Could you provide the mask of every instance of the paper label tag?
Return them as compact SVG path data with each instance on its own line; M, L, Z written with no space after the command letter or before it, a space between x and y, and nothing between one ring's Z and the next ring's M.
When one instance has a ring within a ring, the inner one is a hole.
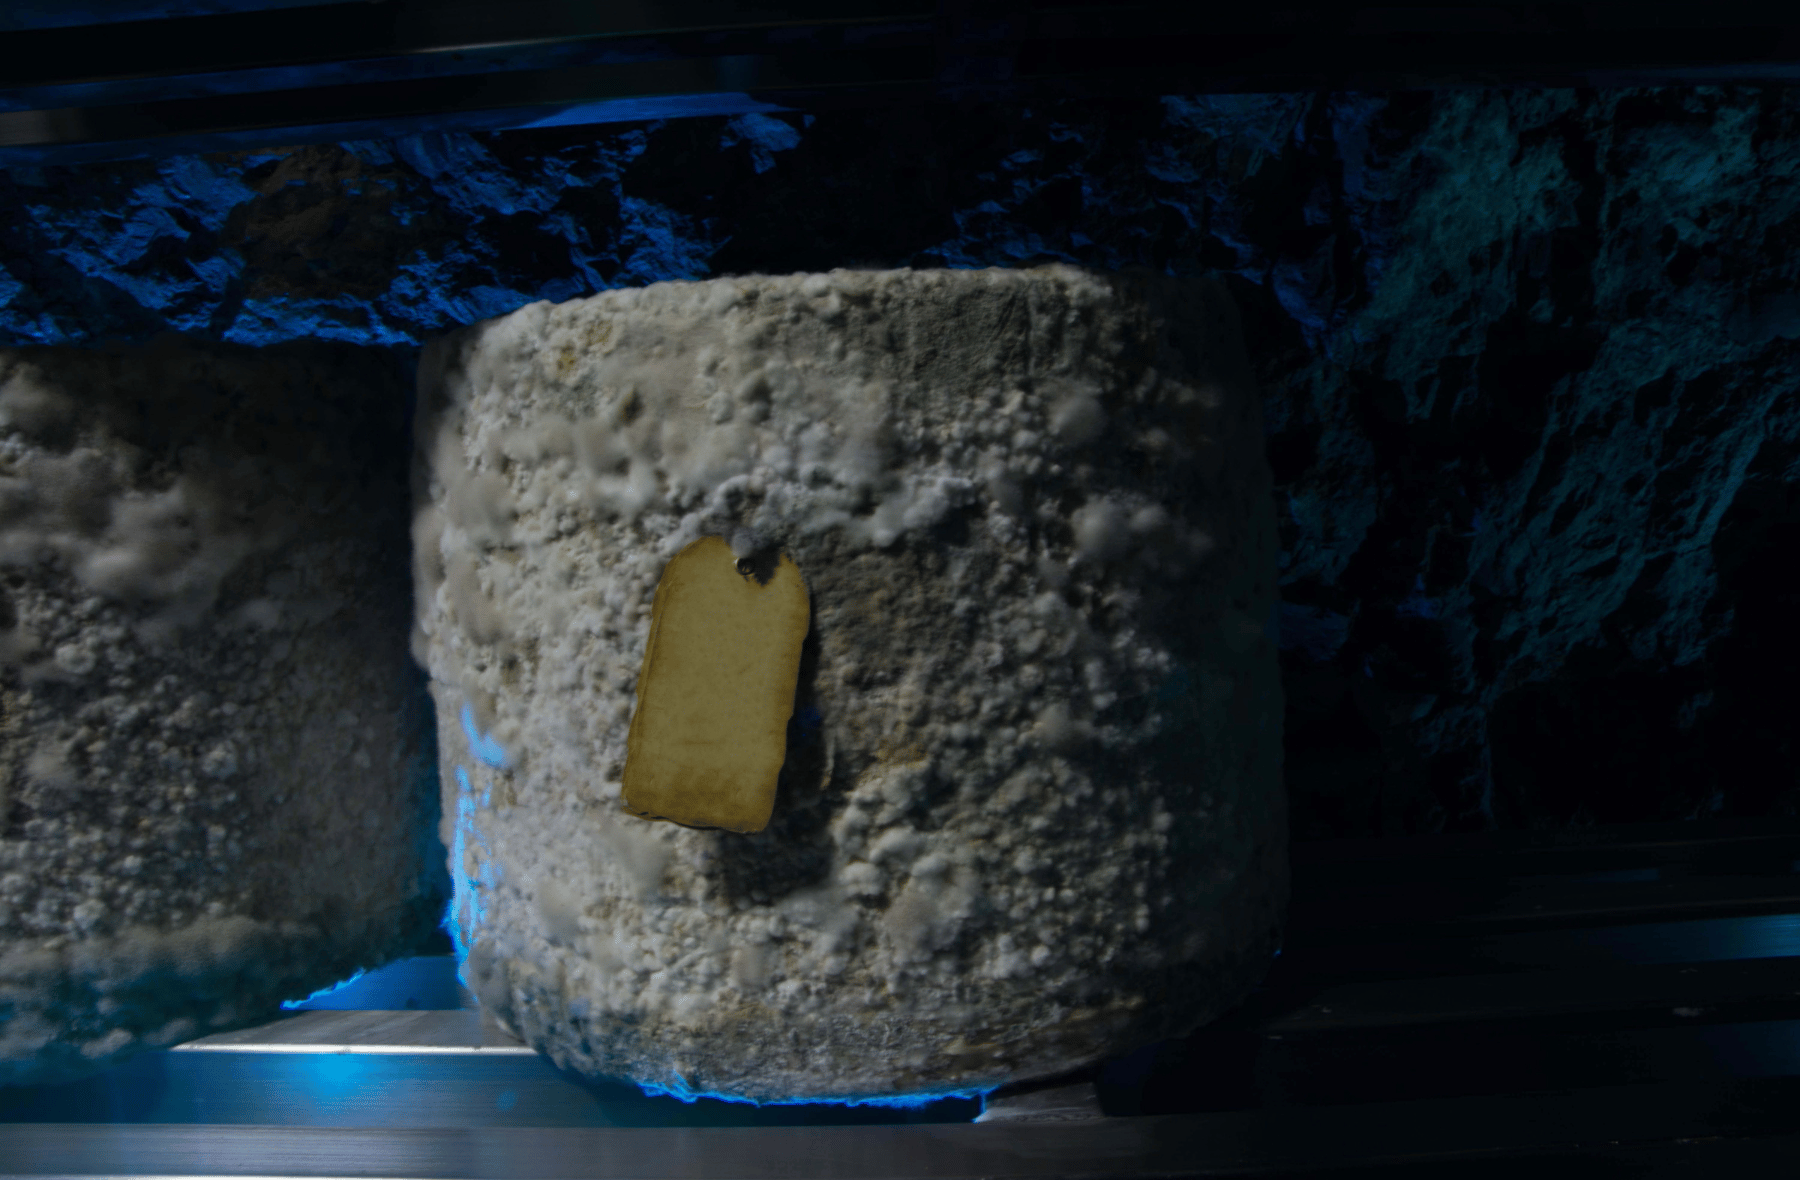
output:
M723 537L704 537L688 545L668 563L657 586L623 775L624 807L635 816L747 833L763 830L772 812L810 614L809 590L792 558L738 560Z

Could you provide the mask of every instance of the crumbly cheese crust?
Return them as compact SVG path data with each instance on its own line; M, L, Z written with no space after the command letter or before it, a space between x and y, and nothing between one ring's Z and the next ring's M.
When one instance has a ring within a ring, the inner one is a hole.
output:
M1267 627L1274 605L1276 535L1258 406L1229 299L1216 283L1049 267L1032 270L854 272L672 283L525 308L433 344L423 359L415 484L419 655L429 666L438 707L458 927L470 982L489 1009L562 1066L660 1087L769 1101L970 1089L1069 1069L1142 1041L1187 1030L1242 998L1274 951L1287 888L1278 673ZM619 777L654 588L664 561L702 534L790 553L812 589L813 619L774 819L751 837L648 823L621 809Z

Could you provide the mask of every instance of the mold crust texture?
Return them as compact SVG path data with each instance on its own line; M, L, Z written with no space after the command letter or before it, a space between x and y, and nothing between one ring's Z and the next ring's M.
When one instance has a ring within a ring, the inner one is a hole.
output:
M278 1016L281 1004L412 952L432 937L449 886L427 836L435 813L428 706L408 659L403 391L392 369L368 351L315 344L261 350L171 341L145 348L0 351L0 1084L46 1083L102 1067L127 1054Z
M1197 1025L1243 998L1276 950L1287 887L1274 612L1276 536L1257 400L1231 302L1217 283L1052 266L1026 270L857 272L666 283L525 309L434 342L423 356L415 475L418 633L438 706L458 937L482 1004L562 1066L672 1090L771 1101L968 1090L1058 1072ZM697 831L629 815L620 799L633 697L664 564L699 537L726 537L736 553L786 552L804 573L813 604L772 817L761 833Z

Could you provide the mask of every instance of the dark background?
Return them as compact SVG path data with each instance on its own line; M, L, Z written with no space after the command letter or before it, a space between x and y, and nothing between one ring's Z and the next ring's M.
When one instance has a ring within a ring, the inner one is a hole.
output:
M314 336L388 349L404 364L431 335L535 301L666 279L855 266L1021 266L1047 261L1226 275L1260 371L1281 518L1288 775L1297 838L1542 827L1719 816L1795 816L1800 799L1792 736L1799 658L1800 266L1800 102L1783 89L1684 87L1623 90L1495 89L850 104L812 114L759 114L531 131L447 133L286 149L0 169L0 344L80 344L179 333L254 344Z

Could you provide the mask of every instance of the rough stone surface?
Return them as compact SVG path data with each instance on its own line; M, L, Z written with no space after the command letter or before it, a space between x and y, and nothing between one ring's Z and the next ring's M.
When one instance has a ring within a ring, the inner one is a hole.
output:
M428 714L407 663L404 475L398 375L377 357L348 348L225 349L170 342L144 350L35 349L0 353L0 1083L43 1082L104 1065L127 1053L274 1016L280 1004L408 952L430 934L442 898L427 833L434 815Z
M1216 283L1051 267L1028 270L855 272L663 284L523 310L434 344L422 361L417 537L421 636L438 704L459 928L470 983L485 1006L561 1065L665 1088L768 1100L950 1091L1057 1073L1204 1021L1246 995L1276 950L1287 875L1274 610L1274 518L1255 393L1228 297ZM810 586L814 612L773 820L752 836L646 822L622 810L619 775L655 586L665 561L703 534L792 555Z
M13 341L66 342L183 329L253 343L308 335L399 346L529 303L662 279L859 266L1020 265L1043 261L1224 274L1240 306L1261 382L1281 519L1289 787L1300 837L1785 813L1800 810L1793 665L1800 660L1800 587L1786 570L1800 533L1800 401L1796 388L1800 96L1788 88L1252 95L981 106L929 105L356 144L0 173L0 331Z

